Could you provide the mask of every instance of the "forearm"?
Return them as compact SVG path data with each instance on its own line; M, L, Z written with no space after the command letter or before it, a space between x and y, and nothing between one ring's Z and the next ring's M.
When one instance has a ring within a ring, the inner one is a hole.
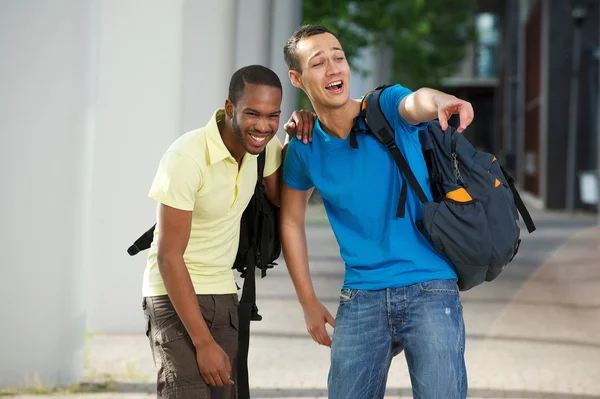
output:
M317 298L314 289L309 269L307 242L305 228L303 223L300 224L282 219L281 229L282 239L282 246L285 262L296 291L300 304L304 306Z
M436 99L438 95L443 93L437 90L428 88L422 88L406 96L405 100L404 113L401 106L401 113L405 120L418 123L427 122L437 118L438 116L438 107Z
M197 347L214 341L214 340L205 322L198 304L195 291L188 271L182 255L178 256L172 256L159 259L158 266L168 295L179 317L182 321L195 346Z

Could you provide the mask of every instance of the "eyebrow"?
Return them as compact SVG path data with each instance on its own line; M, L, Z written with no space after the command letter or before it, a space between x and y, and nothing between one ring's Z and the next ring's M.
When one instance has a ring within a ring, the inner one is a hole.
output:
M244 112L253 112L259 114L259 115L263 114L259 111L249 107L245 107L247 108L244 108ZM270 115L281 114L281 110L276 111L268 114Z
M323 51L321 50L311 56L308 61L310 62L312 59L318 56L323 54ZM343 51L343 49L339 47L332 47L331 50L336 51Z

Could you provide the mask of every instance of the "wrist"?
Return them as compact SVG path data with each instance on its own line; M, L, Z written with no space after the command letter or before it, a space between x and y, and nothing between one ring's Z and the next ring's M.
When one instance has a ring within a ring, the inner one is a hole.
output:
M214 338L209 333L208 336L190 337L192 338L192 342L194 346L197 350L200 350L205 347L211 345L215 343Z
M300 303L303 308L312 306L313 305L317 302L318 302L318 298L317 298L315 293L310 294L304 295L299 298Z

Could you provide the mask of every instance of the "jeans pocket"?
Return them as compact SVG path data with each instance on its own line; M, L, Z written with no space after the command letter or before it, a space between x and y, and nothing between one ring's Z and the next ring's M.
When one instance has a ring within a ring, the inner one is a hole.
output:
M340 304L347 303L352 301L356 298L357 298L359 294L359 290L350 288L342 288L340 292Z
M422 282L418 284L419 290L423 293L442 294L459 295L459 289L456 280L432 280L430 281Z

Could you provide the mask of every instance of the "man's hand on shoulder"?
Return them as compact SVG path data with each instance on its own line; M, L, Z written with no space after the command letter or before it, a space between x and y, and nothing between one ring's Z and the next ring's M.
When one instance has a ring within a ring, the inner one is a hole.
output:
M291 140L292 136L296 135L297 139L307 144L307 143L312 141L312 132L316 118L316 114L306 110L295 110L292 114L288 121L284 125L284 129Z

